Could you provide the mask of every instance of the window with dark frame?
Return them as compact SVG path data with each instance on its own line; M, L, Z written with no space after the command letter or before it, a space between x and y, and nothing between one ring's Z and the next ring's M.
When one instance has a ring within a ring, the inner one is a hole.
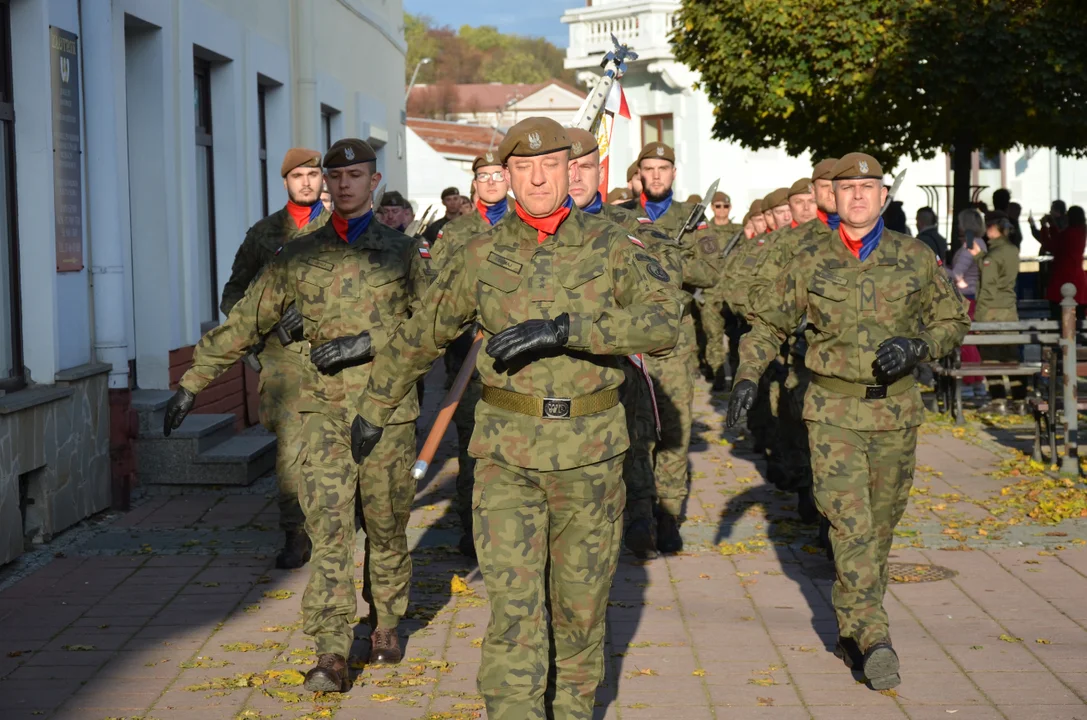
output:
M259 151L258 149L260 187L262 202L262 217L268 217L269 213L268 180L267 147L266 102L266 96L267 92L264 86L258 85L258 112L259 134Z
M674 147L673 114L645 115L641 119L642 146L654 142L663 142Z
M322 134L324 142L324 150L326 151L331 147L332 141L332 120L333 110L322 106L321 113Z
M194 56L194 90L197 226L199 237L199 256L209 271L201 279L201 290L210 301L210 306L201 313L201 321L207 324L218 319L218 287L217 277L214 191L213 136L211 93L211 66L209 62Z
M18 234L14 127L15 119L13 97L10 12L8 0L0 0L0 389L10 391L25 387L23 363L22 330L18 267Z

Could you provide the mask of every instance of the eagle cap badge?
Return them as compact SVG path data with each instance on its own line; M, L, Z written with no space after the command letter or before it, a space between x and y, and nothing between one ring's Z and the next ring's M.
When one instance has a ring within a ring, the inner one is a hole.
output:
M542 145L542 141L539 133L534 132L527 135L527 139L529 146L532 150L538 150Z
M346 147L344 151L344 155L347 160L355 160L355 153L351 147Z
M663 146L658 146L656 149L656 153L659 157L663 157L665 154L665 150Z
M580 155L582 152L582 145L580 141L576 141L572 143L571 150L574 155Z
M861 173L868 173L869 167L867 161L862 160L858 163L858 167Z

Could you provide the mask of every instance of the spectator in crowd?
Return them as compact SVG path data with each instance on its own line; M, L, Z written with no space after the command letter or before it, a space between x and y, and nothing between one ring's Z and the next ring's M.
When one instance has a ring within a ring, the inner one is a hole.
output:
M917 239L929 247L935 254L941 264L946 263L948 250L945 238L939 234L937 227L938 223L936 214L931 207L926 206L917 211L915 220L918 231Z
M1022 208L1019 204L1011 202L1011 192L1006 188L1001 188L993 192L992 200L994 210L1002 212L1007 216L1008 224L1007 236L1010 242L1017 248L1021 247L1022 239L1022 235L1019 225L1019 216ZM1012 205L1016 206L1013 212Z
M474 210L474 205L472 199L462 195L459 202L460 210L460 215L463 216L471 214Z
M900 233L909 235L911 234L907 224L907 218L901 201L892 201L888 206L882 217L886 228Z
M442 191L440 197L445 210L444 216L429 223L423 234L424 238L432 245L436 242L439 231L451 220L460 216L459 207L460 203L459 198L460 197L459 190L455 187L448 187Z
M972 321L975 315L977 286L979 274L978 266L968 247L972 245L979 247L982 253L988 250L983 238L985 230L983 217L975 208L961 210L958 216L959 249L954 254L949 272L953 282L968 302L968 314ZM979 376L969 376L963 378L962 394L965 399L984 395L983 378ZM961 349L961 358L963 363L981 363L981 357L977 347L972 345L964 345Z
M985 215L985 235L987 247L984 251L979 243L967 244L967 250L976 262L979 274L974 320L978 322L1016 322L1018 318L1015 286L1019 265L1018 251L1006 236L1009 226L1006 214L1000 211L993 211ZM1005 415L1009 410L1017 414L1022 414L1027 390L1022 377L1016 376L1010 378L992 379L988 386L993 401L982 411ZM1016 364L1019 360L1019 347L1015 345L987 345L979 348L983 361ZM1014 406L1008 405L1009 394Z
M1028 215L1028 222L1030 226L1033 237L1037 240L1041 241L1041 232L1047 225L1057 230L1063 230L1068 226L1067 209L1066 203L1062 200L1053 200L1051 204L1050 212L1042 218L1040 229L1034 219L1032 214Z
M1071 283L1076 286L1077 317L1083 320L1085 307L1087 303L1087 279L1083 267L1083 263L1087 233L1084 209L1079 206L1074 206L1068 210L1064 220L1065 227L1061 229L1044 218L1040 234L1041 250L1053 256L1051 273L1046 290L1046 298L1050 302L1051 314L1054 319L1060 319L1061 286L1065 283Z

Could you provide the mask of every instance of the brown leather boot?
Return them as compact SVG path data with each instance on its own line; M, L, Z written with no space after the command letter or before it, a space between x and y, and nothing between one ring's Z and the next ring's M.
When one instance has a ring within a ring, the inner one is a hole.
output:
M308 691L319 692L347 692L351 686L348 667L344 657L334 654L321 654L318 659L317 665L306 674L303 687Z
M379 629L371 634L371 645L370 664L381 664L392 665L400 663L402 659L402 654L396 629Z

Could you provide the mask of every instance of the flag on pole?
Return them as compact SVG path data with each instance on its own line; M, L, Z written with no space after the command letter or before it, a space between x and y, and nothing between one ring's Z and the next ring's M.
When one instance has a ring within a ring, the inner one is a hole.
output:
M609 189L610 146L614 125L615 114L630 119L630 113L620 84L617 82L612 86L604 107L592 129L597 139L600 155L601 172L599 190L602 196L606 197Z

